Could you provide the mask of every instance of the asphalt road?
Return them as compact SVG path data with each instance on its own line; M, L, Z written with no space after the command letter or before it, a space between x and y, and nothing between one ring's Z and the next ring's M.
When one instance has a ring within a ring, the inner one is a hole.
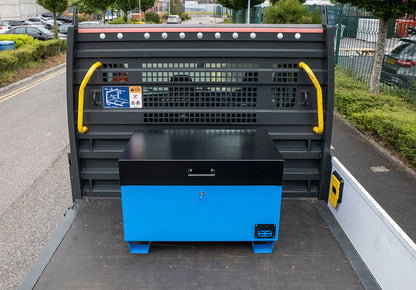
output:
M218 24L223 22L223 18L217 17L211 17L210 15L202 14L189 14L191 17L191 19L187 20L182 22L182 25L190 25L201 24L205 25L210 24Z
M1 89L0 94L0 185L0 289L12 289L19 285L29 267L34 261L72 203L69 180L67 154L69 149L66 112L65 67L62 66L13 88Z

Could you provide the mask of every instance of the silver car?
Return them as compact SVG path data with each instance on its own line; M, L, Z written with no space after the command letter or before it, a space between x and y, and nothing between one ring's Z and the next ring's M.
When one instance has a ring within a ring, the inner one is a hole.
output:
M177 15L169 15L169 16L167 20L167 24L180 24L181 22L181 18Z

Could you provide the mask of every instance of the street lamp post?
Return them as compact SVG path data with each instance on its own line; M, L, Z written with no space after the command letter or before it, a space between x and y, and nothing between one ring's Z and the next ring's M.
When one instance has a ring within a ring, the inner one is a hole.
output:
M250 24L250 0L248 0L248 7L247 20L247 24Z

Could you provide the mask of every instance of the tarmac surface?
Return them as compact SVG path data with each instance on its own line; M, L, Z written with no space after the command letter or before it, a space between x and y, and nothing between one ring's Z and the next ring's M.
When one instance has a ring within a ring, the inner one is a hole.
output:
M0 289L13 289L20 284L25 274L57 227L72 204L67 152L69 151L66 106L65 73L61 70L65 69L65 64L4 88L0 89L0 207Z
M65 74L53 78L31 90L30 93L2 102L0 108L3 126L0 126L0 161L1 165L0 210L0 289L13 289L20 284L26 273L62 219L64 214L72 203L67 160L68 145L65 104ZM416 177L397 162L376 148L371 141L338 117L334 117L332 144L334 148L332 152L358 180L413 240L416 241L416 211L414 207L416 203ZM0 90L0 99L11 90L15 90L38 80L63 68L59 67L47 73L33 78L12 87ZM13 105L22 108L22 104L26 105L18 115L13 115ZM36 122L29 117L35 114L40 117L40 122Z
M372 139L362 134L345 120L335 114L333 125L332 144L334 148L331 152L332 155L338 158L341 162L353 175L361 184L398 224L409 236L414 241L416 241L416 175L395 159L385 150L381 151L379 146L375 146Z

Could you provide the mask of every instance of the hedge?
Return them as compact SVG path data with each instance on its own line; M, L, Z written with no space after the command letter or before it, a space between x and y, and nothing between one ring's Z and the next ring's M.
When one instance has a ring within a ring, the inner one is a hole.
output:
M17 35L11 34L0 34L0 41L14 41L15 43L15 49L19 49L20 47L28 44L33 43L39 42L39 40L35 39L31 36L22 34L15 34Z
M29 62L38 61L57 54L66 50L66 39L58 39L60 40L37 41L22 46L18 49L12 50L0 51L0 71L7 71L14 70L25 65L25 64Z
M334 104L336 109L356 126L359 130L369 132L379 138L388 145L401 153L403 157L409 160L413 166L416 166L416 104L409 102L399 96L383 93L376 95L369 94L367 85L346 74L346 73L337 67L335 75L335 95Z
M150 11L145 13L145 19L147 23L152 22L156 24L159 24L161 22L160 19L159 15L157 13Z

